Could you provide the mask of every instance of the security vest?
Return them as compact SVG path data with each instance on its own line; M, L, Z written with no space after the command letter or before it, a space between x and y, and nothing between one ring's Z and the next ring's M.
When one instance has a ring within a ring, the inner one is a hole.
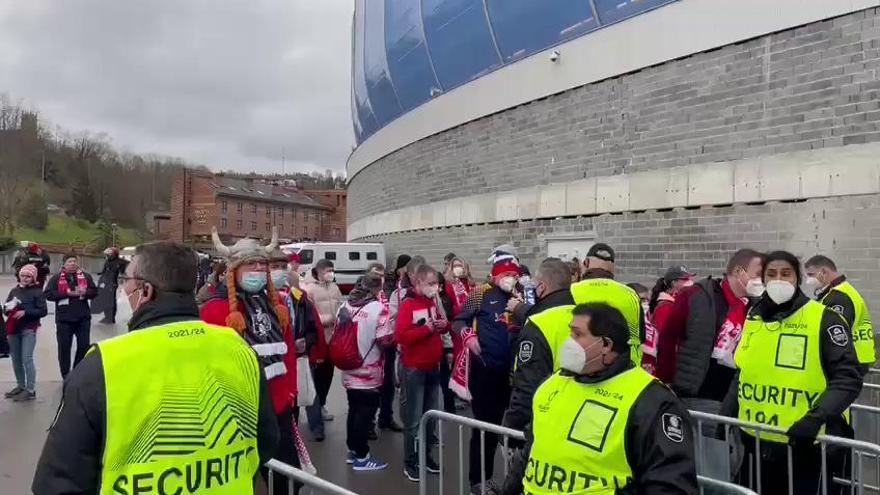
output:
M805 415L816 403L826 389L826 379L820 359L820 343L821 321L826 308L820 303L811 300L787 318L779 322L765 322L757 315L750 315L746 320L741 340L735 353L734 360L740 371L738 388L739 420L774 426L786 430ZM788 441L784 435L761 432L761 439L783 443ZM756 436L754 428L743 428L747 433Z
M655 379L639 367L635 367L600 383L580 383L573 377L555 373L537 389L533 402L533 442L523 481L524 495L537 495L562 493L573 494L613 494L632 480L633 473L626 456L626 428L630 412L638 397Z
M572 319L572 311L575 306L571 305L563 305L550 308L537 314L531 316L529 319L540 331L545 338L547 342L553 358L553 370L556 371L560 369L559 360L559 350L564 341L570 336L571 332L569 325Z
M628 325L630 337L629 341L632 361L637 364L641 363L642 357L641 341L643 333L642 307L638 294L631 288L612 279L588 279L571 285L571 292L576 305L587 303L605 303L619 310L624 317Z
M97 344L102 358L106 391L106 429L101 478L101 495L113 495L150 493L183 495L190 494L253 494L253 478L259 466L256 437L261 369L255 354L234 330L197 321L184 321L135 331Z
M833 291L838 291L846 295L853 303L855 314L855 321L847 322L851 325L854 347L860 364L867 365L873 365L876 359L875 352L875 340L870 315L866 304L864 300L858 292L847 280L829 290L822 302L824 302ZM832 307L832 308L839 312L838 308Z

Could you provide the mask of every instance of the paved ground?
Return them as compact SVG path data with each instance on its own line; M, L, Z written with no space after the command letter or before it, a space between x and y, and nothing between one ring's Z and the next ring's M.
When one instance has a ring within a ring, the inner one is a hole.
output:
M37 401L18 403L0 399L0 469L0 491L4 495L28 494L36 463L45 439L46 431L54 416L61 398L61 380L57 364L53 309L50 303L50 313L38 335L35 356L38 376ZM393 493L399 495L418 493L418 485L405 479L402 473L403 437L398 433L382 433L379 440L373 443L373 454L390 463L389 470L370 473L355 473L344 464L345 448L345 395L336 375L328 406L337 419L327 424L327 440L322 443L312 442L308 428L303 425L303 434L320 476L361 494ZM459 478L458 461L458 431L447 427L444 437L445 493L457 493L453 486ZM126 331L124 323L111 326L97 324L97 318L92 328L92 341L103 340ZM0 363L0 390L5 391L16 386L9 359L2 359ZM12 277L0 276L0 296L4 300L13 284ZM437 477L433 475L431 493L437 493ZM120 314L118 320L125 323L128 315ZM468 434L466 430L463 437L467 446Z

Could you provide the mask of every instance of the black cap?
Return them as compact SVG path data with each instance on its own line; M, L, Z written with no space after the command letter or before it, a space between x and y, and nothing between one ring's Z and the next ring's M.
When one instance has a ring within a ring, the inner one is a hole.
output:
M395 273L402 268L406 267L406 266L411 260L411 256L407 254L402 254L397 257L396 262Z
M615 259L615 253L613 249L608 245L604 243L597 243L592 245L589 249L587 253L587 257L594 257L606 261L614 263Z
M665 273L663 277L666 282L671 282L675 280L686 279L693 278L696 274L687 270L685 266L674 266L668 268Z

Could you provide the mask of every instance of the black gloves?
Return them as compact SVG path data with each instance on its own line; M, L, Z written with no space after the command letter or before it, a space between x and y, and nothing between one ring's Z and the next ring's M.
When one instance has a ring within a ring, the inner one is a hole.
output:
M793 446L807 446L813 444L823 424L823 421L814 417L807 415L796 422L788 429L787 434L789 438L789 444Z

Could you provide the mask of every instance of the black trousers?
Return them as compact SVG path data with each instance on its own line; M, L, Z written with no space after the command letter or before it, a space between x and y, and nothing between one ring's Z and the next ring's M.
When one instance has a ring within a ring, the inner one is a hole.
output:
M294 411L291 407L277 415L280 438L278 449L274 458L293 467L300 468L300 463L297 449L294 442L293 429L296 427L294 419ZM273 477L273 495L288 495L288 479L284 476L276 473ZM268 486L269 474L268 468L262 467L260 470ZM294 493L299 493L300 484L296 484Z
M826 482L828 495L842 493L841 486L830 483L832 476L844 474L847 457L847 452L832 448L826 449L826 472L823 477L821 466L821 446L815 445L806 447L800 446L792 448L792 461L793 473L789 473L787 445L764 440L760 442L760 456L757 455L756 438L746 433L742 434L745 457L736 482L758 492L757 458L760 457L760 493L785 495L789 493L788 482L789 476L793 476L793 495L813 495L822 493L821 483Z
M503 416L509 402L511 389L510 384L509 370L505 368L496 368L486 367L479 358L471 356L469 379L469 389L472 395L472 411L475 419L499 425L502 423ZM469 454L469 480L472 485L482 482L481 462L481 434L475 430L471 434ZM496 434L486 432L485 435L484 448L482 452L486 480L492 479L494 468L494 458L498 444L498 439Z
M380 393L379 389L360 390L350 389L346 391L348 400L348 413L346 426L347 430L347 437L346 442L348 449L355 453L358 459L364 459L370 452L368 435L380 403Z
M444 350L444 356L441 362L440 369L440 387L442 396L443 410L446 412L454 414L456 412L455 407L455 395L449 387L449 383L452 371L452 366L449 361L453 355L451 348L446 350Z
M59 366L62 377L66 377L71 368L71 351L74 337L76 340L76 349L72 366L76 366L83 358L90 345L90 333L91 319L89 318L73 322L56 322L56 336L58 348L58 358Z
M0 329L0 355L8 355L10 351L10 347L5 330Z
M385 350L384 373L383 383L379 389L380 395L380 402L378 420L379 427L389 426L393 421L393 405L396 386L395 382L396 368L396 359L397 353L395 345Z
M104 289L111 292L109 303L107 307L104 312L104 319L113 322L115 322L117 311L117 300L116 295L118 287L116 286L108 286Z

